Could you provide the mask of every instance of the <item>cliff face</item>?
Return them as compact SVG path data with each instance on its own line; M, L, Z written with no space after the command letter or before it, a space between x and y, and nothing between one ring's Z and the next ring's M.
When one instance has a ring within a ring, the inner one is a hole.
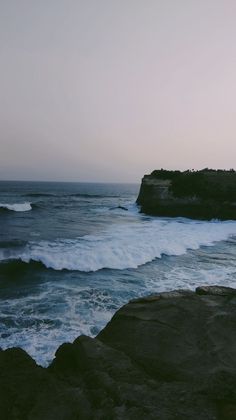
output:
M217 170L219 171L205 169L197 172L189 171L182 172L178 171L173 171L157 170L143 177L137 202L141 207L141 211L147 214L153 215L178 217L176 216L190 217L200 219L209 219L213 218L224 219L236 219L236 172L232 170L228 171Z
M79 337L71 344L66 342L57 350L55 359L47 369L39 367L27 353L17 347L0 352L0 418L6 420L87 420L111 419L124 420L152 419L167 420L176 419L207 420L236 420L236 289L213 286L197 288L196 292L183 290L168 292L134 300L120 309L101 333L94 339L84 336Z

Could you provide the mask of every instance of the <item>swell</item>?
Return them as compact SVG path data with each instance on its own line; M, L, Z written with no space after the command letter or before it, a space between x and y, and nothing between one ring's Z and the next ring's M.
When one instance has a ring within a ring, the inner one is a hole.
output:
M91 198L118 198L121 196L117 195L110 195L98 194L80 193L71 193L65 194L61 193L57 194L49 193L27 193L29 194L24 194L21 196L28 197L68 197L72 197Z
M51 193L27 193L29 194L24 194L21 196L28 197L55 197L58 195Z
M0 261L0 277L2 274L2 276L6 277L11 280L11 279L15 280L15 278L17 279L22 275L29 272L29 270L35 272L42 271L46 270L46 268L41 262L31 261L29 263L25 262L20 259L10 259L8 260ZM30 282L32 282L32 278L30 278Z
M10 248L9 249L21 247L25 247L27 243L28 242L23 240L17 239L16 240L12 240L0 241L0 248L6 249Z
M92 194L76 193L72 193L74 194L70 194L70 196L79 197L90 198L88 197L95 198L117 198L120 196L118 195L108 195L96 194Z

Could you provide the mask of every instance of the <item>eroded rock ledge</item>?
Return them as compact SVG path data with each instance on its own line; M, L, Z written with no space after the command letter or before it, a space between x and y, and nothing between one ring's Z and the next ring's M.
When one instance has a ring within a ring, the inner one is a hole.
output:
M122 419L203 419L236 419L236 289L216 286L197 288L195 292L184 290L163 293L133 300L119 310L101 333L94 339L84 336L78 337L73 344L66 343L60 346L52 363L47 369L38 366L30 356L21 349L16 348L0 351L0 418L6 420L28 420Z
M236 219L236 172L233 170L228 171L224 170L216 170L204 169L200 171L168 171L163 169L154 171L149 175L145 175L142 180L137 202L141 207L141 211L147 214L154 215L176 217L180 216L198 219L210 219L215 218L224 220L227 219Z

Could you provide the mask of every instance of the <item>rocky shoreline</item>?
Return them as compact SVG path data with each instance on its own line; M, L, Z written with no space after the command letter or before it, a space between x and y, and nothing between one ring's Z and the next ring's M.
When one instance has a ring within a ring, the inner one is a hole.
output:
M186 290L167 292L133 300L119 310L105 328L94 338L80 336L72 344L64 343L57 351L54 360L48 368L41 368L23 349L15 348L0 351L0 418L6 420L64 420L87 419L194 419L198 420L215 419L236 419L236 289L216 286L197 288L195 292Z
M149 175L143 177L137 201L141 208L141 212L151 215L173 217L187 217L197 219L210 219L214 218L224 220L230 219L235 221L236 217L236 172L234 171L204 169L200 171L170 171L162 169L160 170L155 170Z

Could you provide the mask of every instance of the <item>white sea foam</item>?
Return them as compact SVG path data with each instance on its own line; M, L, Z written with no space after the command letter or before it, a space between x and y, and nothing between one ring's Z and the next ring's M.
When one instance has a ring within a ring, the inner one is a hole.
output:
M18 296L15 298L0 300L0 305L1 321L5 327L4 331L7 335L1 342L1 347L5 349L19 346L26 350L38 363L46 366L53 359L56 349L64 342L72 342L79 334L84 334L94 336L107 324L114 312L123 302L114 304L114 299L111 294L98 289L81 287L76 284L64 286L65 285L56 285L49 282L40 290L38 294L27 296Z
M22 203L13 203L15 204L0 203L0 208L1 208L13 211L20 212L28 211L32 209L31 204L30 202L26 202Z
M34 242L29 243L27 248L18 256L22 261L27 262L31 260L41 262L48 268L59 270L63 269L85 271L83 272L96 271L103 268L120 269L135 268L162 256L163 254L168 255L180 255L185 253L189 249L195 250L202 246L211 246L217 241L225 240L231 236L236 234L236 222L201 222L184 220L162 219L154 219L148 220L143 219L125 224L113 226L105 232L94 235L89 235L73 240L60 240L52 242L42 241L38 243Z

